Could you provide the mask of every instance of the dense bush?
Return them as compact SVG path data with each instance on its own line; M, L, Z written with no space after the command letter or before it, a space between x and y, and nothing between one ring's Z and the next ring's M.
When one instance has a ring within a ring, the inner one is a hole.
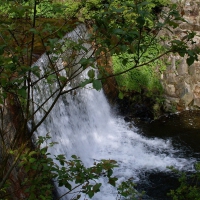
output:
M162 94L162 86L159 78L160 72L158 69L161 62L161 61L157 62L154 62L147 66L143 66L142 68L137 68L131 71L116 77L116 80L120 91L125 94L127 92L135 91L139 93L141 93L142 90L147 92L146 95L153 95L153 93L158 94ZM117 55L112 57L113 63L113 68L115 73L121 72L122 68L130 68L133 64L133 60L132 62L133 55L127 54L122 54L124 55L117 56ZM128 61L124 66L123 61L127 57Z
M25 148L21 154L19 158L18 165L18 170L21 171L21 175L20 179L21 181L19 189L24 191L24 197L21 199L32 200L53 200L53 193L55 185L59 187L65 187L64 193L60 195L57 199L61 199L64 195L73 194L71 200L77 200L86 195L91 199L95 194L99 192L102 184L97 180L101 177L107 178L107 183L117 188L116 193L117 199L121 199L121 197L127 197L127 199L137 199L136 196L142 196L134 188L134 184L132 180L124 181L117 185L116 184L118 178L113 175L113 169L118 166L116 161L112 160L108 160L94 161L93 166L89 167L85 167L82 161L76 155L72 155L70 159L66 159L64 155L53 155L49 153L49 148L57 144L47 142L50 138L48 135L44 137L39 136L34 150L29 148ZM12 198L12 193L11 195L9 189L10 185L10 181L7 181L4 187L0 188L0 199L4 200L7 198ZM18 156L19 152L17 150L10 152L10 154ZM14 194L18 192L15 190Z
M175 169L176 168L171 167L171 169L178 177L179 175L179 182L180 184L178 188L170 191L168 194L173 200L199 200L200 198L200 163L196 163L195 166L196 171L194 174L194 172L188 175L186 172L182 172Z
M33 1L23 1L17 4L19 6L17 7L16 8L16 4L11 1L9 1L5 3L3 2L1 3L0 8L1 15L7 16L10 18L33 18L33 14L31 10L32 10L33 5ZM37 11L37 17L46 18L64 18L66 17L65 12L65 8L66 8L63 4L57 3L55 3L51 0L42 0L39 4L38 2Z
M129 99L130 104L145 104L148 100L148 104L151 108L154 117L158 117L160 113L160 109L163 104L163 90L162 85L160 81L160 77L162 72L166 68L164 60L161 59L147 64L140 68L136 68L128 72L115 77L117 84L119 92L119 98L122 99L124 98ZM131 54L127 52L127 53L112 56L113 66L113 70L116 74L123 70L124 71L130 68L135 65L135 60L136 54ZM159 55L162 51L162 47L155 42L155 43L149 47L140 59L140 63L145 63L149 60Z

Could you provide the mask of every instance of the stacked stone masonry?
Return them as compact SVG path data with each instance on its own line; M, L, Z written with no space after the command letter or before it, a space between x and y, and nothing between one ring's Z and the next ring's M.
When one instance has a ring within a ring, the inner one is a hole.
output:
M171 109L177 110L200 109L200 62L195 61L194 65L188 66L186 62L187 57L182 58L177 55L169 55L167 63L171 63L167 67L166 71L162 74L161 79L164 88L166 101L165 105L165 109L170 111ZM195 43L193 47L197 46L200 47L200 38L198 35L200 35L200 0L189 0L185 1L183 0L178 8L182 10L183 15L187 22L181 23L179 27L174 30L174 32L178 38L182 38L186 31L194 31L198 33L195 37ZM200 61L200 56L199 59Z

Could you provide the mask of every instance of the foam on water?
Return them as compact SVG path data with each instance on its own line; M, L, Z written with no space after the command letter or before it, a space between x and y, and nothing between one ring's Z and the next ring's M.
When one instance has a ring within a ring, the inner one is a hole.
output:
M108 103L102 91L98 92L90 89L83 89L74 95L67 95L62 97L54 108L44 124L40 127L38 131L40 134L50 132L53 141L59 143L50 152L54 154L65 154L69 158L74 154L80 157L87 166L91 166L94 160L109 159L116 160L120 166L113 172L120 180L124 180L133 177L136 182L139 181L139 176L146 170L153 170L166 171L168 166L172 165L180 169L190 169L192 160L190 161L184 158L173 156L179 150L175 150L171 144L170 140L165 141L157 138L149 139L138 134L136 128L129 128L127 123L122 118L111 115L110 108ZM96 195L93 199L106 200L107 195L109 200L115 199L116 191L115 192L111 186L104 185L103 193ZM101 181L104 181L103 177Z
M111 114L111 109L107 101L103 91L95 91L88 86L87 88L78 90L76 93L66 94L61 97L45 121L38 129L38 134L43 135L49 132L52 139L52 141L60 143L50 150L52 154L65 154L69 158L74 154L80 157L86 166L91 166L96 158L97 160L106 159L116 160L120 166L114 170L114 174L118 177L120 181L133 177L136 182L139 181L141 174L145 171L155 170L162 171L166 171L168 166L172 165L180 169L184 169L191 170L191 164L194 160L189 160L181 157L177 157L177 153L179 150L174 149L170 140L164 140L157 138L147 138L139 134L137 129L133 127L129 129L129 125L122 118ZM116 192L112 186L108 186L105 179L102 177L100 181L104 183L102 187L102 193L97 194L93 199L98 200L112 200L116 199ZM36 97L35 101L39 103L41 99L45 99L49 94L47 85L40 85ZM45 55L37 62L37 66L45 62ZM37 115L38 120L42 117L44 113L41 110ZM52 104L52 100L47 102L46 108L47 107ZM64 189L60 189L60 194L64 193Z

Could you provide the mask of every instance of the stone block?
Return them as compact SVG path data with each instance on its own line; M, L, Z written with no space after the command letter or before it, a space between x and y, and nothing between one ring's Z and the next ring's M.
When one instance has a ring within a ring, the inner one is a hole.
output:
M193 107L194 106L199 107L200 109L200 99L194 99Z
M175 111L176 107L177 103L178 105L179 99L180 98L168 97L170 96L165 96L165 100L164 107L163 107L165 111L171 112Z
M188 84L184 81L180 83L179 83L176 90L176 93L180 99L181 103L182 101L184 105L187 106L191 103L194 98L193 92L190 85Z
M200 80L200 65L197 61L197 63L195 63L189 67L189 73L193 78L195 82L199 82Z
M194 99L200 99L200 85L196 85L194 89Z
M196 67L194 64L188 67L190 68L188 70L190 75L193 76L195 75L195 71Z
M178 103L180 99L176 97L173 97L165 96L166 102L169 103Z
M177 76L175 72L165 72L165 81L169 84L177 82L176 81L176 76Z
M200 67L196 67L195 70L195 76L194 74L195 81L200 81Z
M186 62L186 61L185 57L184 59L182 59L181 63L180 63L178 67L177 65L177 69L178 75L183 75L188 74L188 66Z
M176 93L175 92L176 90L174 85L172 84L166 84L165 86L165 90L167 95L172 97L176 97Z

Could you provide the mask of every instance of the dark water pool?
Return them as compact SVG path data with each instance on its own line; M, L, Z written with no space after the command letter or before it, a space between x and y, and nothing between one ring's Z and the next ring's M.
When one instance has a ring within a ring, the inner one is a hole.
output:
M182 157L189 159L194 158L198 161L200 161L200 111L183 111L185 112L163 116L159 119L151 122L152 123L147 123L135 121L135 125L139 128L141 134L149 138L157 137L164 139L170 139L174 147L181 150ZM171 190L169 189L174 189L178 187L179 183L178 182L177 176L169 172L146 172L145 178L139 182L137 186L140 191L145 190L146 194L143 199L162 200L168 200L172 199L166 194Z

